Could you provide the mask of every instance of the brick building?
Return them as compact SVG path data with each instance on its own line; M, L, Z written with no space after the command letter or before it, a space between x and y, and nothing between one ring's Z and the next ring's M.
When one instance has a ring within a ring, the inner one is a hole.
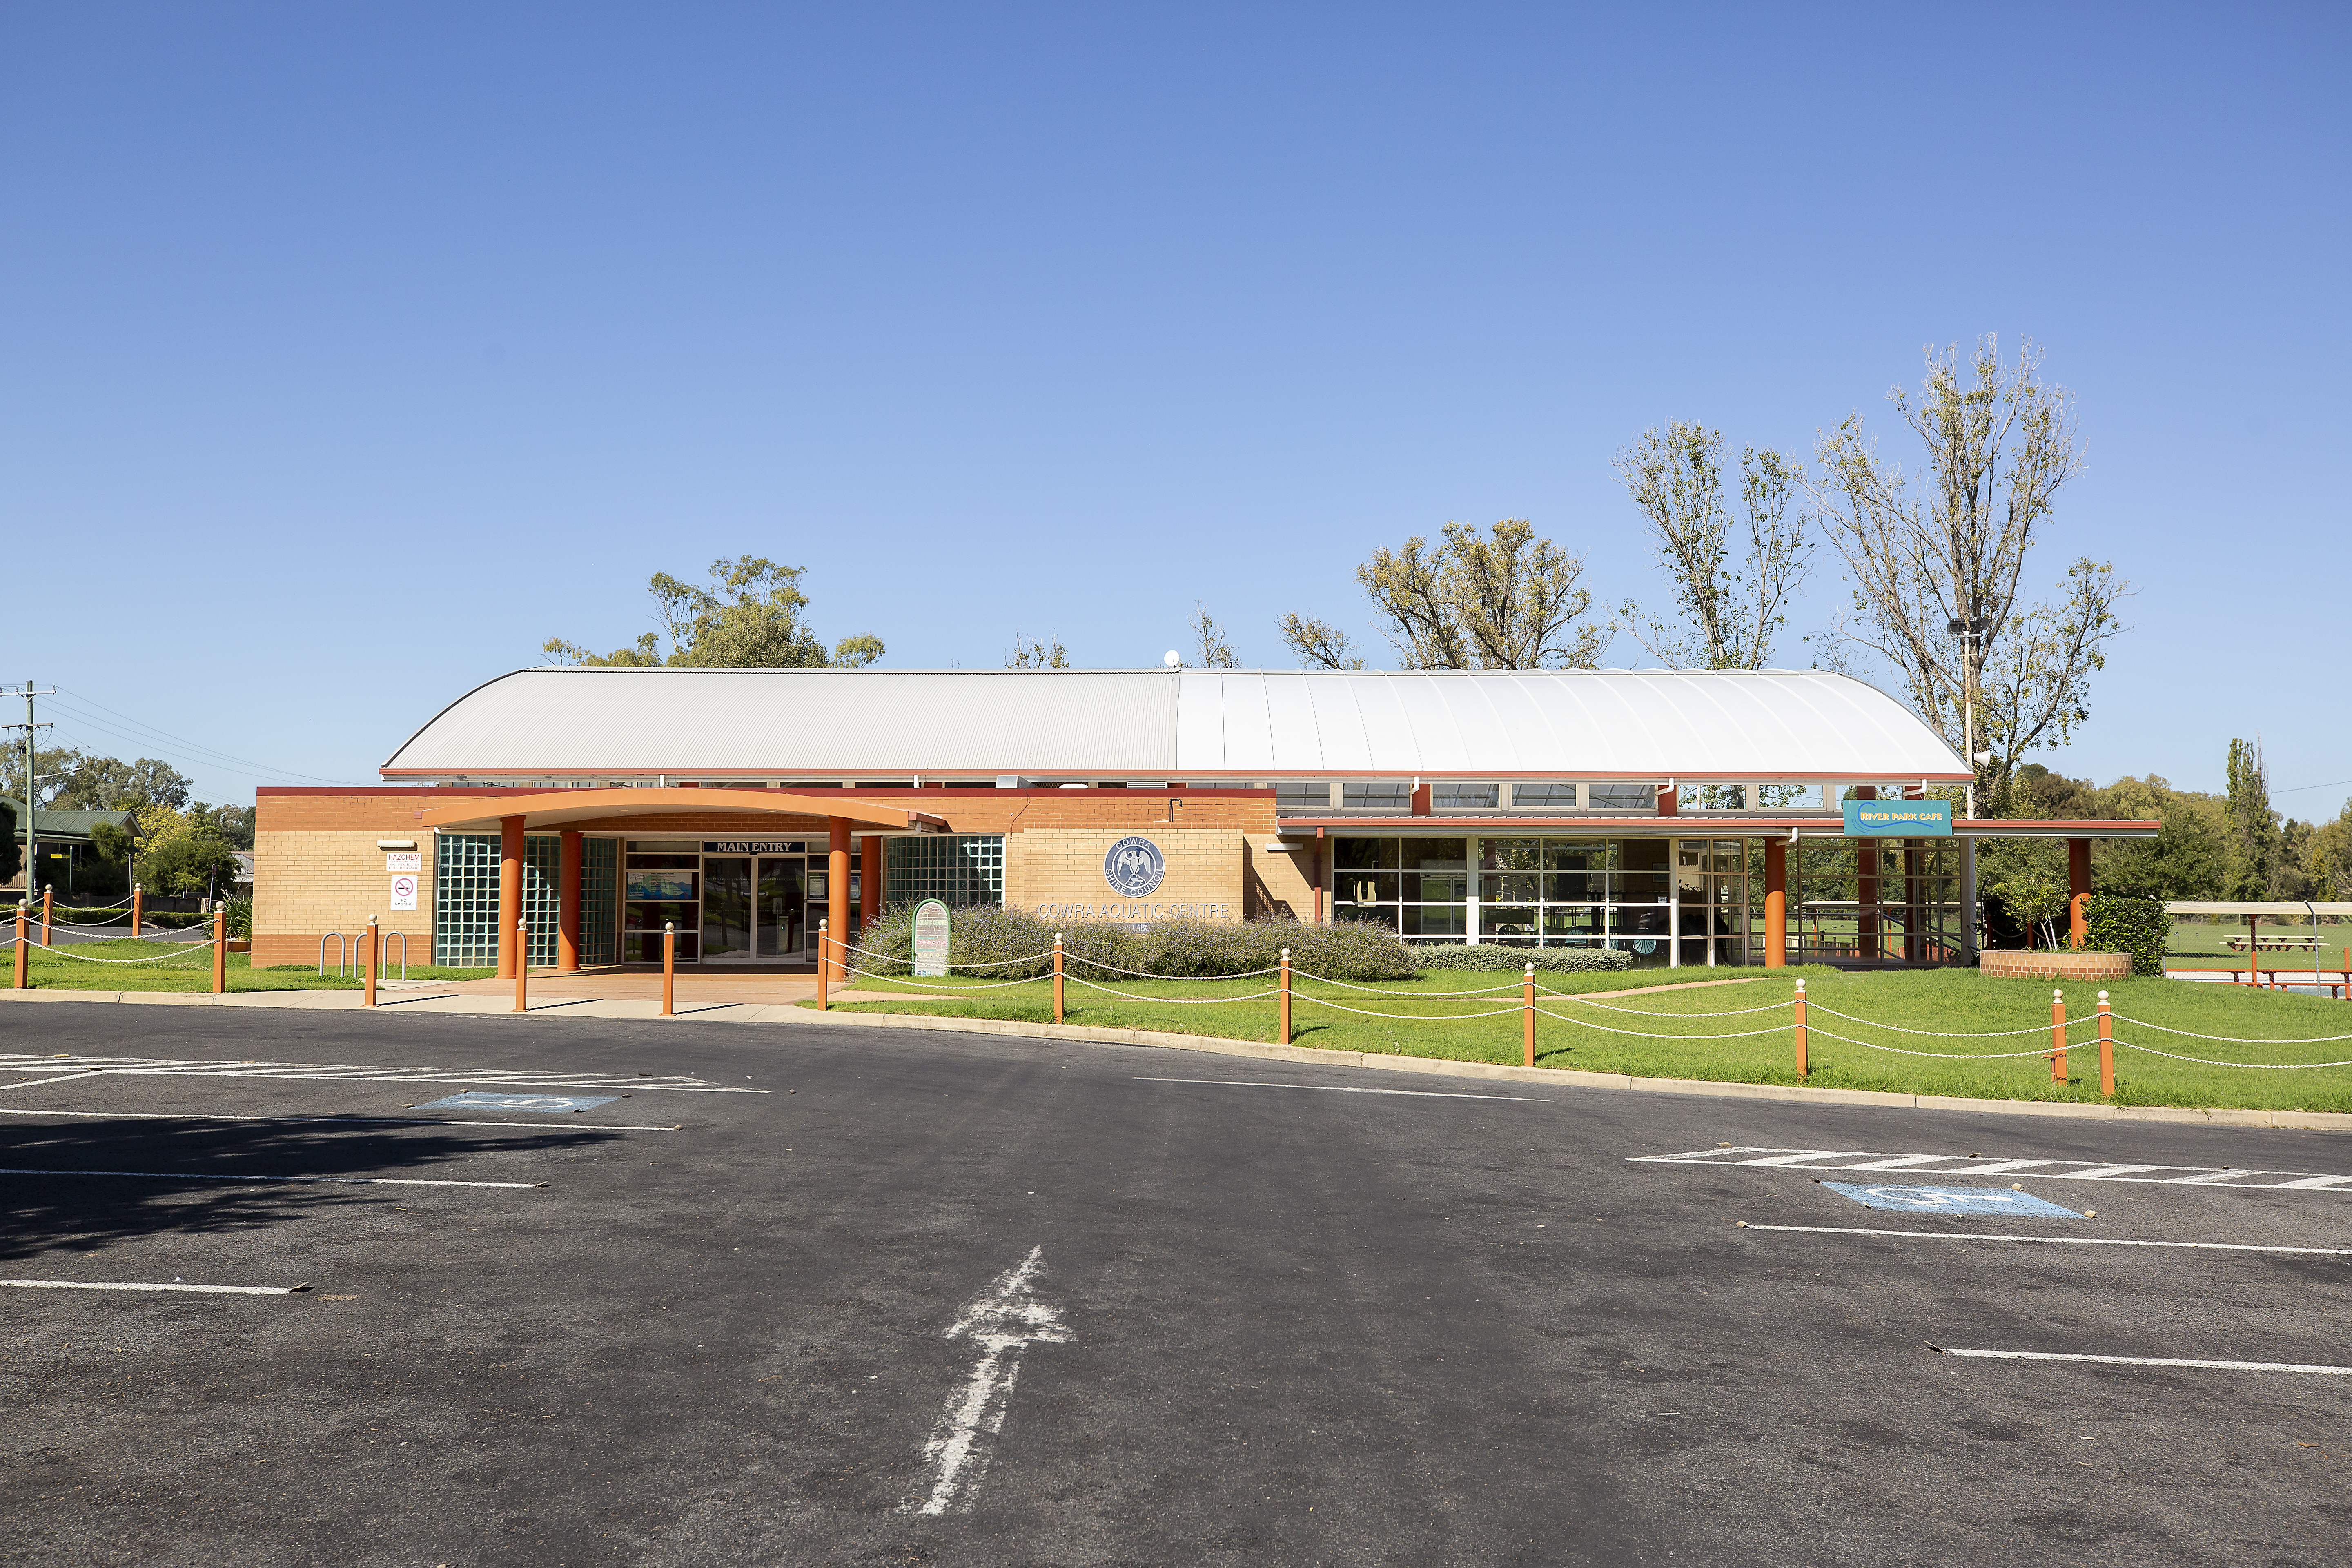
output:
M1028 909L1055 920L1372 919L1418 942L1619 947L1643 964L1964 963L1973 952L1972 840L1991 834L2067 837L2086 893L2089 837L2152 835L2154 823L1972 822L1933 795L1969 778L1966 765L1907 709L1862 682L1817 671L1267 672L1223 670L929 671L648 668L523 669L485 683L435 716L383 765L383 788L263 789L257 799L255 963L302 963L327 931L402 931L416 961L509 966L520 955L533 967L657 963L662 930L674 926L684 964L793 967L814 963L817 926L853 933L882 907L928 898Z

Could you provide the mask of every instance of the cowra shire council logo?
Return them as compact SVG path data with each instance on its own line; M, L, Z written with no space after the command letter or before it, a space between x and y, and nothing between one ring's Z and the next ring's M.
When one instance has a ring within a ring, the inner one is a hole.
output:
M1107 882L1115 891L1130 898L1142 898L1160 888L1166 873L1163 857L1156 846L1141 837L1129 837L1115 843L1105 856L1104 871Z

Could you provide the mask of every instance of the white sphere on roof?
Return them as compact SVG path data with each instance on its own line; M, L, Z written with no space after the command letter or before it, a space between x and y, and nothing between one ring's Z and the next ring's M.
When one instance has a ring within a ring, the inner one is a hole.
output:
M1181 667L1182 661L1181 654L1176 650L1171 649L1166 652L1163 658L1163 662L1167 668L1174 668Z

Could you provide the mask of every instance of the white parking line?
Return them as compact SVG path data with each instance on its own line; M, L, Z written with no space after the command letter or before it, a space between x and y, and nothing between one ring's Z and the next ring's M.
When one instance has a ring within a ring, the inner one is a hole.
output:
M152 1172L64 1169L0 1168L0 1175L124 1177L184 1181L215 1181L261 1184L289 1183L314 1183L352 1184L393 1184L518 1189L542 1188L548 1184L402 1178L339 1177L318 1175L272 1175L173 1172Z
M1894 1155L1866 1152L1726 1147L1671 1154L1631 1157L1628 1163L1656 1163L1830 1172L1900 1169L1910 1173L1968 1176L2026 1174L2041 1180L2074 1180L2194 1185L2241 1189L2352 1192L2352 1175L2180 1165L2124 1164L2090 1161L2006 1158L1988 1159L1974 1155Z
M302 1081L373 1081L543 1088L599 1088L733 1094L766 1094L771 1090L714 1084L688 1075L637 1075L592 1072L539 1073L491 1069L449 1069L422 1067L377 1067L215 1059L184 1059L83 1056L38 1056L0 1054L0 1070L47 1069L61 1066L80 1069L59 1078L42 1079L39 1082L112 1076L207 1077L289 1079Z
M272 1287L210 1285L173 1283L92 1282L32 1279L0 1279L0 1287L35 1289L247 1294L281 1296L292 1294L305 1287Z
M1738 1228L1772 1232L1861 1236L1945 1240L2203 1249L2352 1257L2352 1248L2069 1237L2019 1236L1956 1232L1911 1232L1863 1227L1843 1227L1762 1225L1735 1221Z
M125 1120L165 1120L185 1121L268 1122L362 1125L467 1126L548 1130L568 1126L603 1131L679 1131L677 1125L662 1126L540 1121L526 1123L446 1119L270 1116L216 1113L181 1113L0 1109L0 1116L10 1116Z
M1937 1353L1966 1358L2001 1359L2082 1363L2110 1365L2289 1373L2328 1375L2352 1375L2352 1366L2301 1363L2282 1363L2242 1361L2116 1356L2062 1352L1952 1348L1930 1344L1927 1347Z
M1408 1090L1402 1089L1298 1084L1249 1080L1221 1080L1137 1076L1133 1081L1313 1090L1327 1092L1488 1100L1507 1100L1535 1103L1550 1103L1546 1098Z

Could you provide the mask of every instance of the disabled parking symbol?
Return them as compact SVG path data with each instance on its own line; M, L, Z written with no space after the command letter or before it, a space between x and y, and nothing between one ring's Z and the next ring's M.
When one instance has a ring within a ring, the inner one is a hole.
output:
M1981 1215L2030 1215L2082 1218L2080 1214L2021 1191L1976 1186L1939 1187L1900 1185L1874 1185L1826 1182L1821 1184L1872 1209L1927 1213Z
M486 1110L556 1113L584 1110L614 1101L618 1096L575 1096L469 1091L418 1106L417 1109Z

